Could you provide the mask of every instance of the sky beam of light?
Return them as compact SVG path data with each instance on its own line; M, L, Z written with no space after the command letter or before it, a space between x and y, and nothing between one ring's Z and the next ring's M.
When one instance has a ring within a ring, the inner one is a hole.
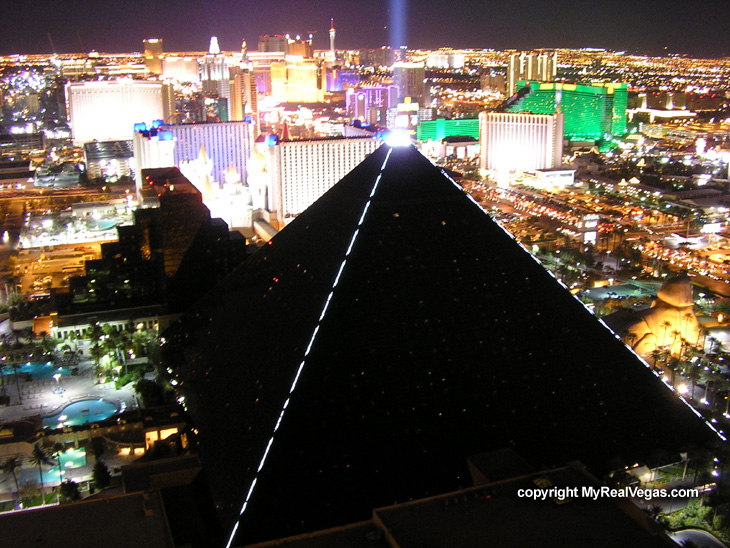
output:
M390 45L394 50L406 46L406 28L407 6L407 0L390 0L390 16L389 20L390 40Z

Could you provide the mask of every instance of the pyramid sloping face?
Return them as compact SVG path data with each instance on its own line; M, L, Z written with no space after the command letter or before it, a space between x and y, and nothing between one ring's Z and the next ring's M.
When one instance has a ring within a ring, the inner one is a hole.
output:
M557 465L577 458L600 471L610 459L647 460L659 448L673 453L717 439L710 429L522 248L441 172L411 147L391 149L385 144L272 240L171 330L164 350L200 432L201 455L226 527L239 523L234 544L277 538L368 518L372 508L468 486L466 455L509 446L534 466Z

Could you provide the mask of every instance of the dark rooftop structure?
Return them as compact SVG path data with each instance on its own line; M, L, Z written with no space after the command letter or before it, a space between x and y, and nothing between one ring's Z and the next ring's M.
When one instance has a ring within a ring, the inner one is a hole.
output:
M546 472L539 472L424 499L373 510L371 520L329 530L258 544L249 548L327 548L421 548L427 546L446 546L468 548L531 548L535 546L588 546L595 548L620 546L625 548L676 547L675 543L637 507L626 499L592 498L582 495L583 486L596 488L601 485L575 462L568 466ZM544 488L571 488L570 496L559 495L542 501L518 497L519 489L535 489L538 485Z
M126 159L133 157L132 140L125 140L121 141L97 141L89 142L84 144L84 150L85 156L88 162L97 162L101 160L117 159L122 158Z
M641 361L454 183L412 147L382 146L243 264L167 331L163 351L199 433L200 454L225 529L232 532L229 546L255 542L366 520L374 508L456 490L470 484L467 456L510 446L537 470L579 459L600 475L621 457L630 463L645 460L659 447L670 453L719 441L719 437Z
M27 511L6 513L0 516L0 526L3 532L3 548L20 548L50 546L61 548L75 548L82 546L93 548L125 548L131 545L161 548L174 548L174 543L167 520L161 495L156 490L74 503Z
M136 463L122 467L124 494L106 490L81 501L0 515L0 526L3 532L3 547L41 547L76 548L80 546L95 548L111 548L133 546L152 548L208 548L222 543L214 514L214 509L207 493L205 481L197 456L185 456Z
M63 301L61 295L55 295L62 314L69 314L157 305L168 311L177 312L183 311L239 265L246 257L246 241L236 232L231 233L223 220L211 217L209 209L203 204L201 192L176 168L142 169L143 185L139 192L140 200L146 205L134 211L134 224L117 227L118 241L105 243L101 245L102 258L85 262L86 276L72 278L69 293Z
M520 456L510 449L505 448L485 453L469 456L467 460L473 484L479 485L516 477L529 474L535 471L530 465L523 460Z
M27 182L29 178L33 178L34 172L31 168L29 161L0 161L0 180L7 182L10 180L19 180L17 181Z
M207 485L198 459L194 454L136 463L122 467L123 486L126 493L156 491L160 493L175 546L190 548L206 548L222 544L222 534L218 527L214 508L207 491Z

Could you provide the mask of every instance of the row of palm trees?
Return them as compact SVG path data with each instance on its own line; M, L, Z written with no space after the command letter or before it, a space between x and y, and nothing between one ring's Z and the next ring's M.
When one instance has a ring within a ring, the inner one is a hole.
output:
M708 400L711 387L713 396L718 391L730 391L730 378L720 370L719 366L711 361L710 357L714 355L721 346L720 341L711 336L704 339L705 334L701 333L696 344L693 344L682 337L680 332L676 330L671 333L674 338L671 345L655 349L650 353L653 369L663 368L671 373L671 385L676 388L677 375L684 377L691 385L690 399L694 399L697 385L700 381L705 383L705 391L701 402L714 408L717 402ZM624 341L630 346L633 342L632 334L627 334ZM726 403L724 414L728 415L730 411L730 396ZM668 322L664 322L661 327L667 331L672 325ZM671 350L678 347L678 351L672 354ZM704 352L708 343L710 347Z
M60 455L64 452L65 448L63 444L56 442L51 447L47 448L42 447L41 443L35 444L28 460L30 464L38 468L42 504L45 504L46 500L43 476L43 467L46 466L52 467L57 466L60 474L61 470ZM21 456L12 456L5 459L0 465L0 469L6 475L11 477L14 483L16 495L15 501L17 507L22 507L22 502L21 491L18 479L18 475L23 465L23 460Z
M110 370L117 366L124 369L124 374L127 374L127 364L131 356L144 354L147 346L155 337L154 333L144 329L138 329L131 323L125 325L123 329L116 329L108 324L100 324L95 322L84 331L83 338L91 343L90 352L97 371L97 375L101 376L104 366Z

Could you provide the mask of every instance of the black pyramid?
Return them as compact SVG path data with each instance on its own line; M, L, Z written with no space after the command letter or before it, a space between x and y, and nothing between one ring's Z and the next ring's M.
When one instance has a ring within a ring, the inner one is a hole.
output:
M235 546L368 519L372 508L469 486L466 455L509 446L535 467L558 465L578 458L599 474L613 458L646 462L657 449L677 453L690 444L706 446L718 437L599 321L456 185L412 147L381 147L282 231L166 333L165 355L199 432L200 451L221 516Z

